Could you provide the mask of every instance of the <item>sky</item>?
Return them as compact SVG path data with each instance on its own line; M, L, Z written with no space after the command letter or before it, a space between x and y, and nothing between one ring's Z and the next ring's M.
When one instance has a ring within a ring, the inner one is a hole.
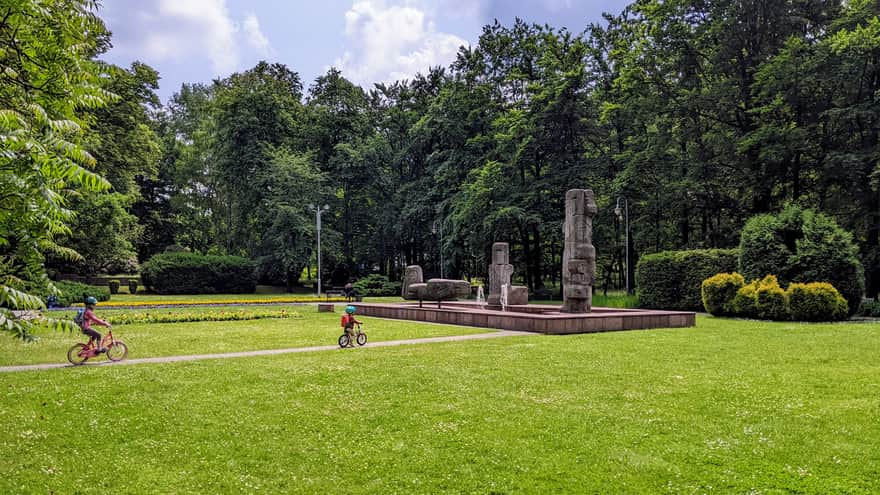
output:
M251 68L260 60L282 63L299 73L306 89L332 66L340 69L346 78L369 89L373 83L407 79L433 65L449 66L460 46L476 44L483 26L496 20L506 25L511 25L516 17L539 24L545 24L579 33L590 23L602 22L601 12L619 13L632 0L247 0L103 0L98 14L112 32L112 49L103 56L108 62L127 67L134 61L146 63L160 72L160 96L164 103L185 83L205 83Z

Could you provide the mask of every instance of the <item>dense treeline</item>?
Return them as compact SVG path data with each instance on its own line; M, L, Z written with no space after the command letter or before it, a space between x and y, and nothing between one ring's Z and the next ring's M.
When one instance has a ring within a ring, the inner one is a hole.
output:
M593 224L600 287L624 285L624 224L613 212L619 198L626 198L630 213L632 267L641 254L673 249L735 247L745 220L756 214L780 211L789 203L823 211L855 235L866 272L869 296L880 290L880 108L880 8L873 1L779 0L641 0L578 34L523 22L486 25L476 45L462 48L454 62L409 80L362 89L334 69L306 85L292 68L268 62L209 84L185 84L163 109L156 104L156 72L141 64L109 71L107 90L121 97L87 114L93 124L83 144L96 155L98 172L110 181L112 193L71 200L80 217L64 244L76 247L89 263L50 260L58 269L117 270L176 245L199 252L245 256L255 261L261 282L292 285L315 260L315 215L308 204L331 206L323 217L322 244L325 277L337 280L376 271L397 277L405 264L420 263L429 275L451 276L484 277L492 241L510 241L516 273L533 290L559 282L564 191L579 186L595 190L600 210ZM104 232L93 244L96 222Z
M873 295L880 285L880 214L877 92L880 87L880 29L875 2L782 1L678 1L640 1L580 34L525 23L486 25L477 45L461 49L455 63L409 80L363 90L332 69L304 90L297 74L282 66L265 64L206 86L184 85L160 119L164 150L159 173L164 194L152 194L143 211L169 208L175 221L149 224L140 257L161 251L170 240L195 250L243 254L258 261L263 281L294 283L313 255L314 217L306 204L330 204L330 213L324 217L325 266L338 277L378 270L394 277L404 264L419 263L432 272L460 276L483 276L492 241L510 241L518 274L533 290L559 278L563 191L573 187L590 187L597 193L601 211L594 223L601 284L622 285L624 243L621 221L612 213L618 197L629 199L634 255L670 249L732 247L738 243L740 227L753 214L778 211L789 201L829 213L857 237Z

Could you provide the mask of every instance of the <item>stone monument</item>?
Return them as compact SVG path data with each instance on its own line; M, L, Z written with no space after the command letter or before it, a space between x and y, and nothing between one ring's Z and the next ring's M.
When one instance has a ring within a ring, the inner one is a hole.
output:
M509 264L509 243L497 242L492 245L492 263L489 267L489 294L487 300L487 307L490 309L501 309L501 291L503 285L510 285L511 277L513 273L513 266Z
M567 191L565 199L564 247L562 268L563 294L564 301L561 311L568 313L586 313L591 312L592 290L595 274L595 249L592 243L592 218L597 212L593 191L588 189L574 189Z
M411 286L415 284L423 284L423 275L422 268L417 265L410 265L405 268L405 271L402 284L402 291L401 296L405 299L418 299L417 295L415 291L411 290Z

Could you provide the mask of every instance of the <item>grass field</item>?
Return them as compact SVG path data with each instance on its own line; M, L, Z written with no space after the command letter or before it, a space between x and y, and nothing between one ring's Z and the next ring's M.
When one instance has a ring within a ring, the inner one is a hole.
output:
M531 336L413 346L154 365L72 368L0 375L0 493L408 493L807 494L874 494L880 492L880 327L876 324L816 324L768 323L698 317L698 328L624 332L571 336Z
M271 319L239 321L117 325L113 327L114 336L123 340L130 349L129 358L216 353L329 345L334 345L341 332L338 313L317 313L315 306L292 306L286 307L301 314L302 318ZM0 335L0 366L6 365L66 362L66 352L75 342L88 340L82 333L47 332L38 334L40 340L34 343L25 343ZM361 318L364 322L363 331L368 333L369 342L490 332L486 329L440 325L415 324L401 321ZM198 308L174 308L174 312L202 312L225 309L221 307L213 307L209 310ZM137 312L125 310L98 310L98 316L106 316L115 312ZM102 335L106 329L95 327ZM153 309L159 313L163 309Z

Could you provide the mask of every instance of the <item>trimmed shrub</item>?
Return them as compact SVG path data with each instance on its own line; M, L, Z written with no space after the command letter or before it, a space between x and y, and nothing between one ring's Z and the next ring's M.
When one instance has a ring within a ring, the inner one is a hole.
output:
M741 235L739 264L742 275L747 279L757 278L769 273L777 273L783 286L793 282L828 282L838 289L841 295L847 300L850 314L854 314L858 308L864 293L864 271L858 257L858 250L851 234L840 228L831 217L809 210L804 210L792 205L777 215L759 215L751 218L744 227Z
M862 302L862 304L859 310L859 315L869 317L880 317L880 301L875 300L873 301L867 300Z
M61 307L68 307L78 303L83 303L86 297L91 296L95 297L99 301L106 301L110 300L111 295L108 287L99 287L72 281L58 281L53 283L61 293L57 298L57 304ZM48 297L48 293L43 296Z
M362 296L396 296L400 294L402 289L400 282L395 282L389 281L388 277L378 274L372 274L360 279L352 284L357 295Z
M110 280L108 283L109 290L111 294L117 294L120 286L120 281L118 280Z
M720 273L704 280L701 286L701 294L704 307L706 311L715 316L733 315L734 313L732 304L738 290L745 285L745 279L738 273Z
M789 311L785 292L779 285L776 275L769 275L759 282L756 292L755 308L758 319L781 321L789 319Z
M794 283L789 286L787 294L792 319L799 321L832 321L845 319L849 311L847 302L832 284L819 282L812 283Z
M235 256L202 255L188 252L175 252L158 254L149 259L142 267L141 278L144 285L152 291L161 294L198 294L221 293L254 293L256 286L253 263L247 259Z
M132 294L136 294L138 289L139 282L138 281L133 279L129 279L128 283L129 293Z
M756 318L757 316L757 292L759 284L759 280L753 280L752 282L744 286L738 290L731 304L734 315L738 316Z
M645 308L701 311L703 307L701 289L703 281L720 272L735 272L738 256L737 250L726 250L714 249L710 250L670 251L644 255L638 262L635 275L640 307Z

